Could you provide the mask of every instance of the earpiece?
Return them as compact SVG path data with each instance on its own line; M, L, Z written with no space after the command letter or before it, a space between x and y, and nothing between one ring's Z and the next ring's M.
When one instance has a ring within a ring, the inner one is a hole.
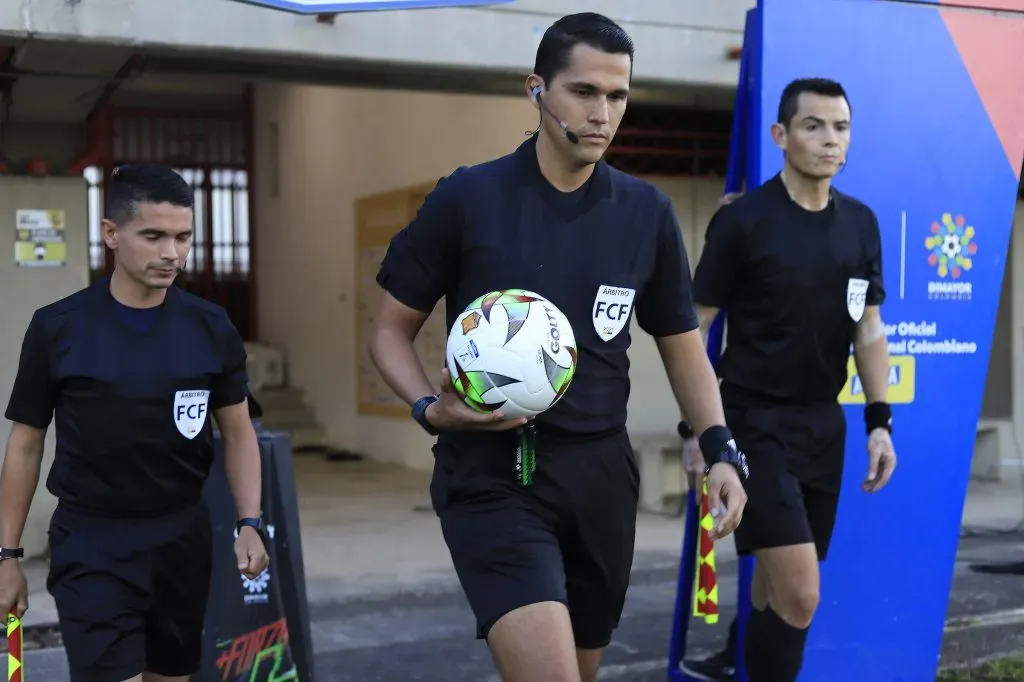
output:
M531 100L535 103L539 104L542 110L547 111L558 124L563 131L568 141L573 144L578 144L580 139L578 135L569 129L568 124L558 118L558 117L551 113L546 104L540 99L540 95L544 92L544 85L538 85L531 89ZM535 134L538 131L527 131L527 135Z

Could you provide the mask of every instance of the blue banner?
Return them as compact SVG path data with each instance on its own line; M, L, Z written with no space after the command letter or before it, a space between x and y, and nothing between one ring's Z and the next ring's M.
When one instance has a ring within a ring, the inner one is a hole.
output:
M753 93L748 108L736 111L751 132L747 149L730 160L734 168L745 168L748 187L760 184L781 169L782 160L768 133L784 86L797 77L820 76L839 80L847 90L853 109L852 141L847 165L834 184L867 204L878 214L883 240L883 260L888 296L882 310L890 352L890 394L899 467L887 488L872 496L861 491L867 468L862 387L851 356L848 380L840 395L849 423L845 473L836 530L828 560L822 564L822 600L809 637L802 680L840 682L935 682L959 533L1024 152L1024 71L1009 68L1024 41L1024 15L968 12L953 5L1024 11L1024 3L1014 0L962 0L910 3L869 0L761 0L746 28L744 88ZM670 679L687 679L674 671L670 660Z

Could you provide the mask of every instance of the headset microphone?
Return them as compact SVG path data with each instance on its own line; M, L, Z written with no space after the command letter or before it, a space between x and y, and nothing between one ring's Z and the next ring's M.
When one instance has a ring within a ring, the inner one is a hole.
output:
M542 99L541 94L543 90L542 86L535 86L532 91L532 99L540 105L542 109L556 121L563 132L566 138L571 144L579 144L579 136L568 128L568 124L563 121L554 115Z
M579 144L579 137L573 132L569 130L566 123L556 118L556 121L562 129L564 133L566 138L570 143L575 144Z

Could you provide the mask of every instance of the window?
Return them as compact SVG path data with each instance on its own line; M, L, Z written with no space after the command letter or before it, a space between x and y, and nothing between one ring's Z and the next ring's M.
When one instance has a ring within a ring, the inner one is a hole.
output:
M105 246L102 239L101 226L103 210L103 197L102 184L103 176L102 169L96 166L88 166L83 173L87 186L89 249L89 261L90 269L93 273L105 271Z
M235 275L248 274L250 269L249 202L247 183L248 178L246 171L234 169L211 170L212 246L212 265L215 275Z

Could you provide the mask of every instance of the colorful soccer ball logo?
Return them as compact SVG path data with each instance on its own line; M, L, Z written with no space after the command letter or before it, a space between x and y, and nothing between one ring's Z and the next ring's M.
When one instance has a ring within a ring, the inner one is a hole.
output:
M955 218L949 213L945 213L940 222L936 221L931 224L932 236L926 238L925 245L931 252L928 258L929 264L936 269L938 275L943 278L950 276L954 279L959 279L964 272L970 270L973 265L973 257L977 252L977 244L972 241L975 234L975 227L966 224L964 216L958 214Z

